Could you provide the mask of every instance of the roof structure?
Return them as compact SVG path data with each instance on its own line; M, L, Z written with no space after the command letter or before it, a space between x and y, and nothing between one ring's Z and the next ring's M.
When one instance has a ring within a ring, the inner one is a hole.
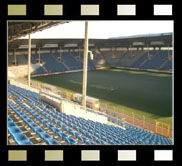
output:
M42 31L43 30L59 24L68 23L68 21L32 21L34 22L26 21L9 21L8 24L8 42L11 42L21 37L25 36L30 33L34 33L38 31Z
M153 47L171 47L172 45L172 39L173 34L171 33L165 33L167 34L143 35L118 38L100 39L89 39L89 47L100 48L108 48L127 47L125 48L134 47L148 47L146 46ZM32 39L32 45L34 45L34 48L40 48L45 49L54 47L54 48L71 49L83 48L84 46L84 39ZM12 49L16 48L17 49L24 45L28 44L28 39L19 39L10 43L9 44L7 48Z

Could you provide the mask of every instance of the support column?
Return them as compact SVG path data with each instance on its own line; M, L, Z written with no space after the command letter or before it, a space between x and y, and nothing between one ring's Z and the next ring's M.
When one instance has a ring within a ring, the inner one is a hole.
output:
M169 44L168 47L168 59L170 58L169 55L170 57L169 52Z
M61 46L59 51L60 55L60 61L61 59Z
M40 46L39 48L39 65L40 63Z
M14 57L15 67L17 63L16 58L16 49L14 47Z
M149 48L147 44L148 56L149 59Z
M81 59L80 50L80 45L79 48L79 59Z
M86 108L86 97L87 81L87 70L88 54L88 21L85 21L85 35L84 48L84 52L83 67L83 78L82 93L82 105L85 110Z
M131 57L132 55L132 46L130 46L130 47Z
M27 72L28 80L28 85L30 88L30 72L31 58L31 42L30 33L28 36L28 74Z

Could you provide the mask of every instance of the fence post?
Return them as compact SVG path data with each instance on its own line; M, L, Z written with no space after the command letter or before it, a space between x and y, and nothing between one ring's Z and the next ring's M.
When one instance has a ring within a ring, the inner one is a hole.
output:
M164 123L162 121L162 135L164 134L164 130L163 132L164 128Z
M158 131L158 123L156 119L156 134Z
M115 113L115 106L113 106L113 110Z
M133 118L133 126L134 124L134 112L132 112Z
M167 134L169 138L170 136L170 125L168 125L168 134Z
M106 105L105 109L107 110L107 104L104 105Z
M143 128L145 128L145 116L143 116Z

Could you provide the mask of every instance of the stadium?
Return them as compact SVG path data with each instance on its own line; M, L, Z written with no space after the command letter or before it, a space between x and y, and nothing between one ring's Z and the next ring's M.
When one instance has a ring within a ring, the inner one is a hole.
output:
M71 24L71 21L17 22L8 22L8 107L7 114L8 118L7 127L8 132L7 139L7 145L117 145L173 145L173 109L172 97L173 61L173 32L162 33L113 37L102 39L93 38L88 40L88 22L85 20L85 34L84 38L57 38L31 39L32 34L59 26L67 24ZM28 38L20 38L28 34Z

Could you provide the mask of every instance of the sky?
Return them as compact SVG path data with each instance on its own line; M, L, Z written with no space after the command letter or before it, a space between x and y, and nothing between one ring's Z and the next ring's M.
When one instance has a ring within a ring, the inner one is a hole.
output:
M173 32L173 21L89 21L88 24L88 36L89 38L102 39L106 39L111 37L128 36L136 35L160 33ZM40 38L44 39L51 38L84 38L85 28L85 22L83 21L71 21L71 22L59 25L42 31L37 32L31 35L31 38L39 39ZM28 38L28 36L26 36L22 38Z

